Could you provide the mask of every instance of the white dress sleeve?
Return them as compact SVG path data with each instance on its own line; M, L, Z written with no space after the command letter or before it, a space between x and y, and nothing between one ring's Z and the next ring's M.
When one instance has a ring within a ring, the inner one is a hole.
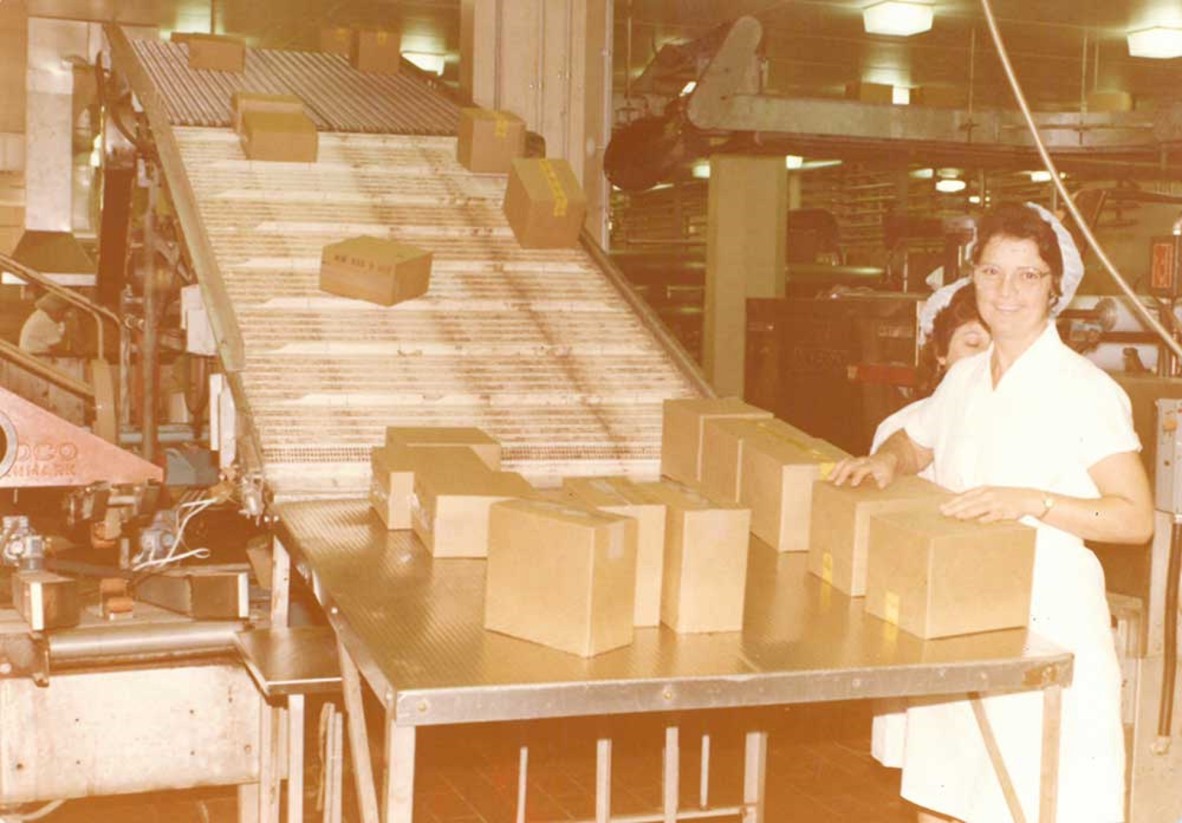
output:
M876 429L873 439L870 454L877 452L884 442L899 430L904 428L911 419L918 413L922 406L928 402L929 398L921 398L901 408L882 420Z
M1078 405L1075 432L1077 453L1085 467L1090 468L1109 456L1125 452L1139 452L1142 446L1134 430L1130 400L1124 390L1106 374L1097 369L1094 378L1088 381L1082 401Z

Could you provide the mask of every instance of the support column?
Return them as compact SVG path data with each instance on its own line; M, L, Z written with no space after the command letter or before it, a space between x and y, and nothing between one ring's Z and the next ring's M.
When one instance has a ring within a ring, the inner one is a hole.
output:
M781 297L785 294L785 257L788 198L788 177L782 156L713 155L708 197L707 259L703 338L703 364L706 375L721 396L744 396L744 363L746 339L746 299Z
M461 89L479 106L510 111L525 119L528 128L545 138L547 157L567 159L588 196L587 228L601 245L606 237L609 188L602 171L602 157L611 133L611 40L612 4L605 0L461 0L460 71Z

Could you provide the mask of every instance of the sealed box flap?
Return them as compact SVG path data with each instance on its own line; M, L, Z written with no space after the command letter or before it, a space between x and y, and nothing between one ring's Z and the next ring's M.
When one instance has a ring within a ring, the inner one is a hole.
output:
M299 133L316 132L315 125L303 112L247 110L242 114L243 128L249 139L259 132L286 133L298 134Z
M528 513L569 524L591 528L610 528L619 523L627 523L629 519L621 516L580 506L573 502L543 500L531 497L502 501L494 505L515 511Z
M550 205L555 216L564 216L575 208L586 208L586 198L579 183L567 161L555 159L517 158L513 162L513 173L518 176L531 201Z
M980 523L974 520L962 520L940 514L938 500L933 499L930 505L914 508L872 514L872 521L884 521L897 528L911 532L924 539L979 537L1002 540L1028 540L1033 548L1036 530L1015 521Z
M519 125L524 126L524 120L511 112L475 107L460 108L460 116L475 121L486 121L505 124L504 135L499 127L496 132L497 136L507 136L508 126Z
M322 262L346 266L360 272L391 274L397 266L410 260L431 255L427 250L412 245L370 236L361 236L325 246L322 253ZM246 117L251 117L254 113L248 111Z
M676 481L666 479L656 483L639 484L638 488L642 489L652 502L663 503L673 509L682 511L691 510L744 510L748 508L731 502L714 500L706 496L702 491Z

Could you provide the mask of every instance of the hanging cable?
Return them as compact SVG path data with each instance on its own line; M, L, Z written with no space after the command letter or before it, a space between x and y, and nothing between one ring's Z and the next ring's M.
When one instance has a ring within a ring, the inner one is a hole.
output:
M1089 247L1093 250L1113 281L1128 299L1139 318L1160 337L1166 346L1182 361L1182 346L1150 312L1112 263L1075 205L1060 177L1057 169L1041 138L1026 99L1015 74L996 22L990 0L981 0L982 9L1001 64L1023 117L1029 129L1036 148L1046 170L1051 173L1053 186L1059 193L1066 208L1075 220Z

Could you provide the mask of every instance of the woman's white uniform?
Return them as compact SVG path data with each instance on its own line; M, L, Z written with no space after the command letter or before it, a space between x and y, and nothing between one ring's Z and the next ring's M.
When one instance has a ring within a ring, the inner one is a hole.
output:
M1101 370L1063 345L1052 322L993 387L990 369L992 349L954 364L937 390L905 423L910 439L934 452L935 482L959 492L983 485L1029 487L1081 498L1100 497L1087 469L1113 454L1139 450L1127 395ZM1097 560L1080 539L1030 518L1023 521L1038 528L1029 630L1074 653L1074 679L1063 695L1058 822L1123 821L1124 745L1120 714L1120 674L1110 627L1103 572ZM973 823L1012 820L968 702L964 700L927 700L908 708L901 794L921 806ZM985 708L1028 820L1037 819L1042 718L1042 693L1029 691L986 697Z

